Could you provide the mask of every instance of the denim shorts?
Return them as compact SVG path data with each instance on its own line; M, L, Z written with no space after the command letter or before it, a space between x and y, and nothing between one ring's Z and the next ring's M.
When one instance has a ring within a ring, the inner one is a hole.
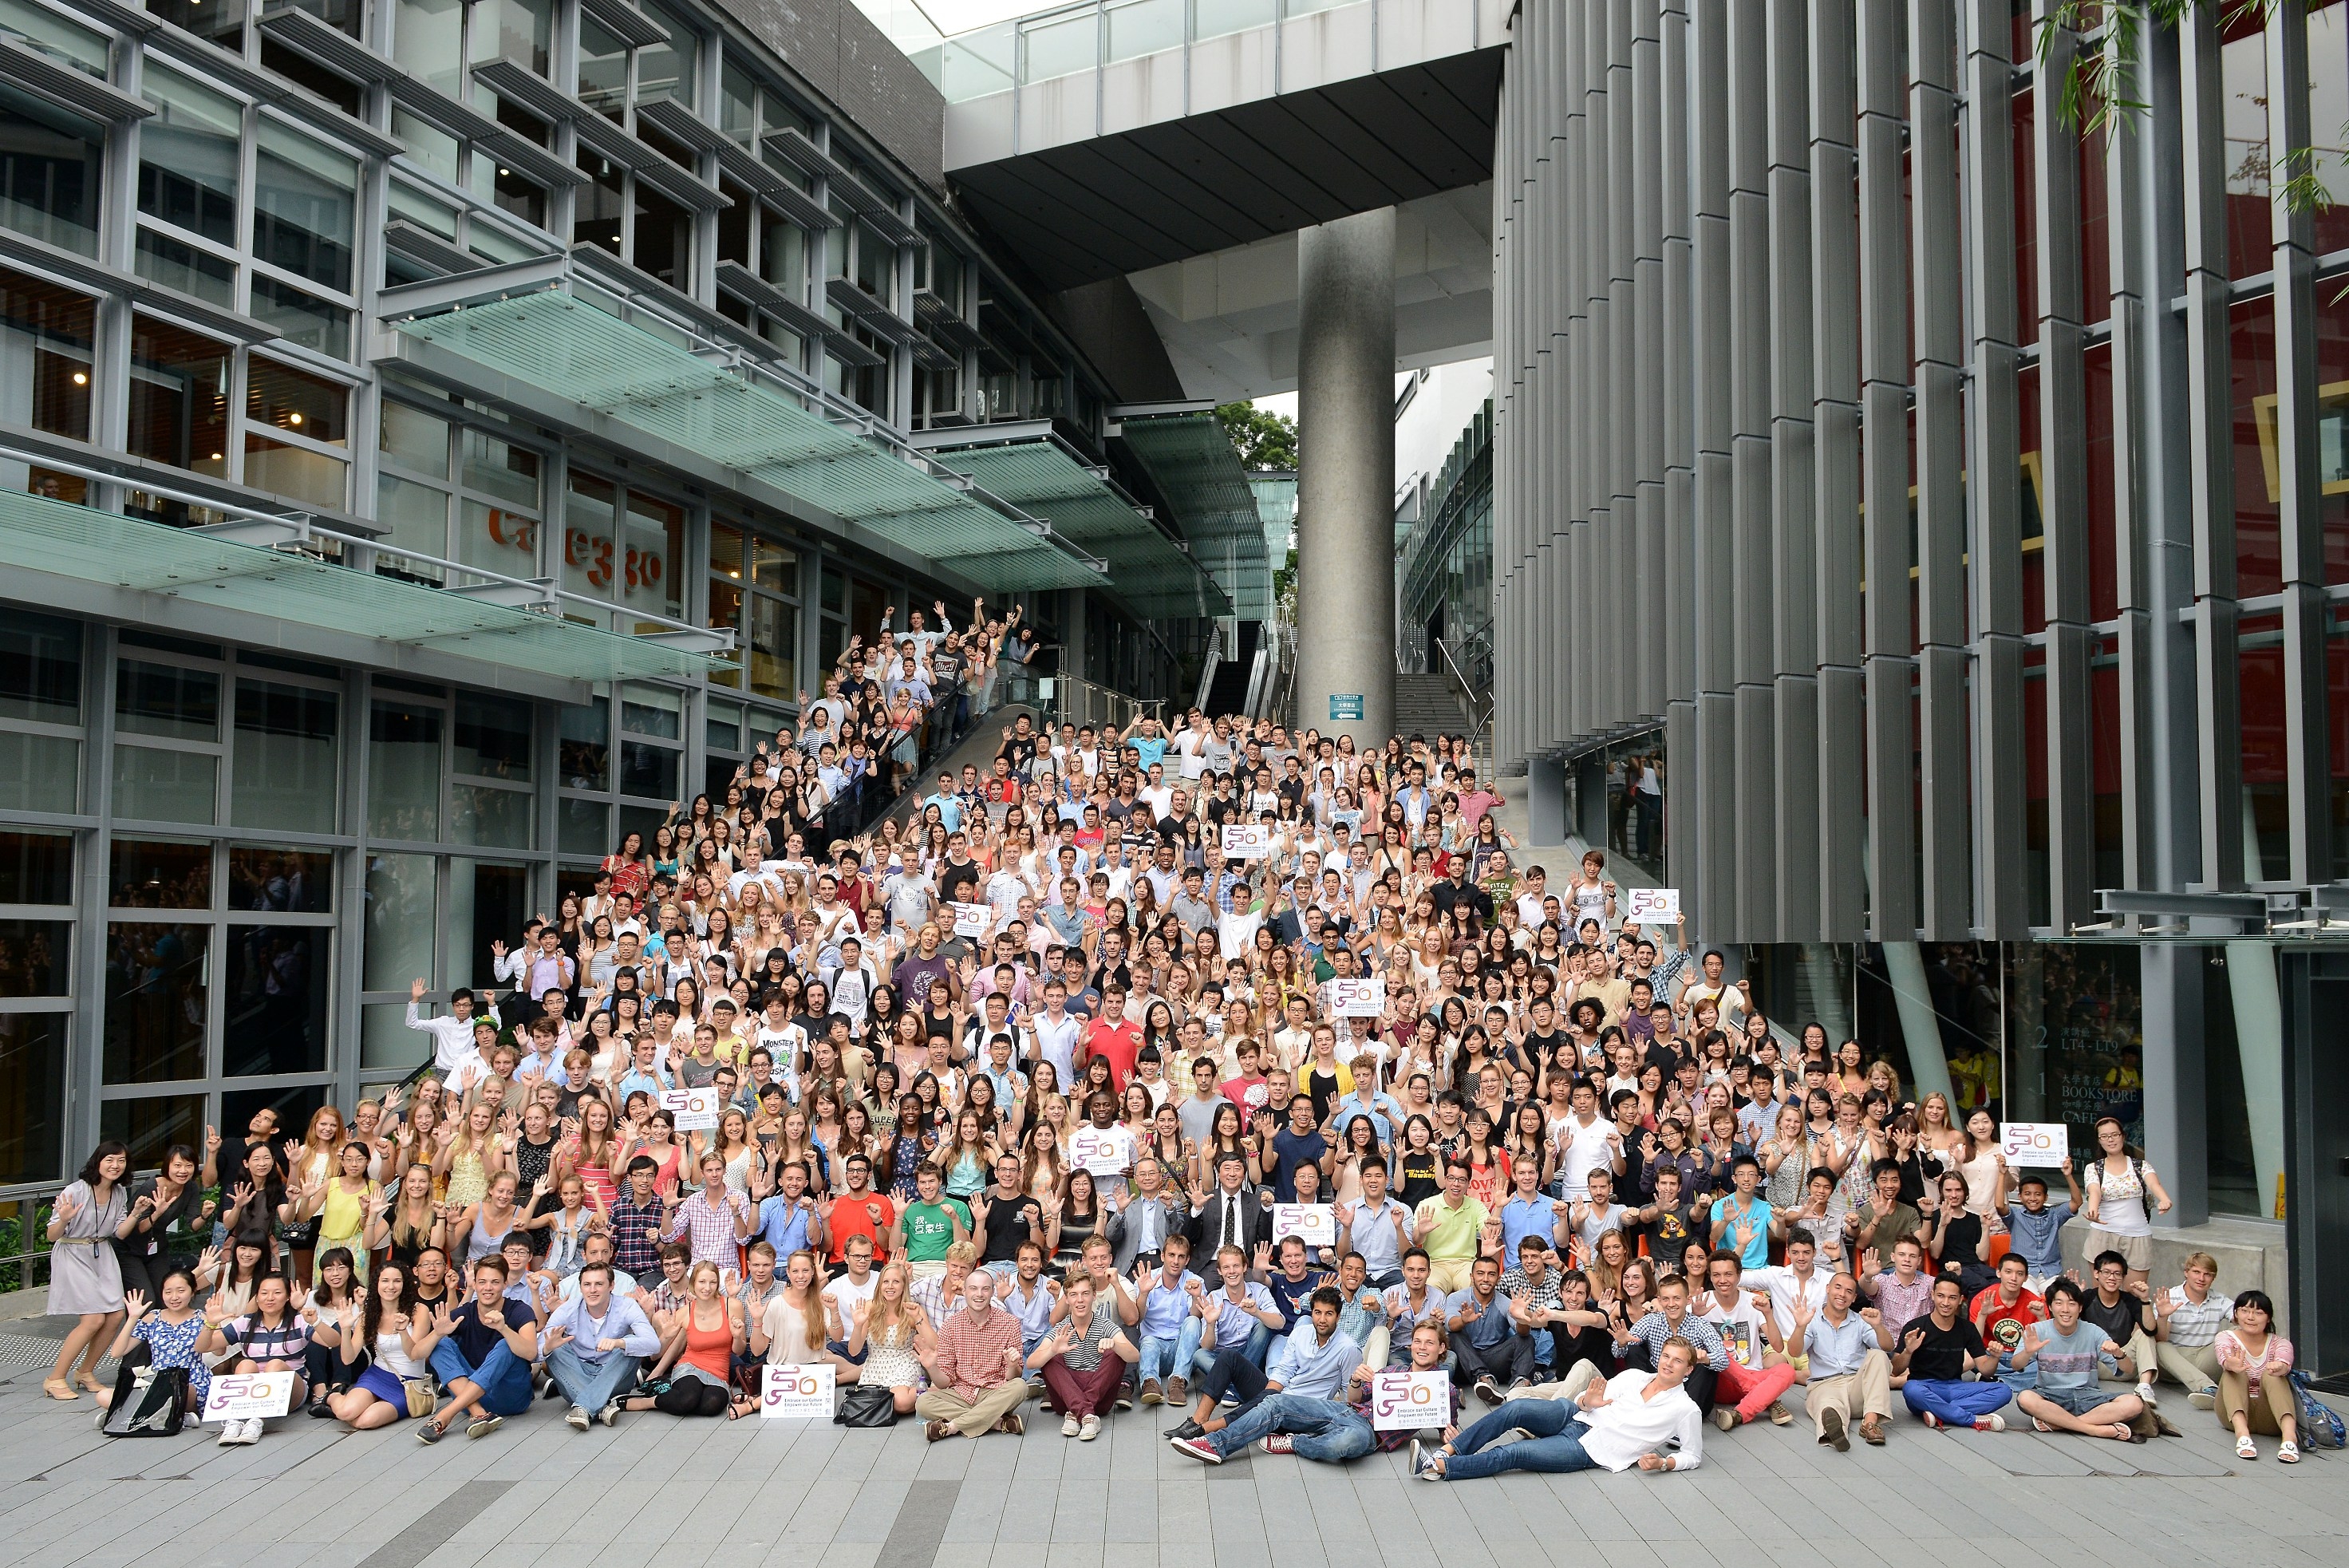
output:
M2059 1389L2040 1388L2036 1390L2041 1396L2074 1416L2083 1416L2114 1396L2094 1385L2085 1387Z

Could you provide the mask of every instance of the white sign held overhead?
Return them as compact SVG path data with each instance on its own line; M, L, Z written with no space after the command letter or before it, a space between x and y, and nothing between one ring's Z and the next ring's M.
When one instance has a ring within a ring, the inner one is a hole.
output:
M710 1087L663 1090L659 1096L660 1106L673 1115L675 1131L713 1130L717 1126L720 1107L719 1089Z
M1632 923L1668 923L1676 921L1681 916L1680 892L1677 888L1635 888L1627 890L1626 919Z
M1334 1016L1378 1018L1383 1015L1386 1004L1384 981L1381 977L1364 978L1336 978L1329 981L1330 1011Z

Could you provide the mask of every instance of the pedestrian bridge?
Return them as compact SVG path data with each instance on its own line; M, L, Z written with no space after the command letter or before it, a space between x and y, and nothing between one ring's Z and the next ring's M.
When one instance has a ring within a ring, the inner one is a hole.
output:
M1476 185L1489 178L1508 0L1084 0L908 48L946 98L945 170L969 210L1029 262L1047 288L1063 289L1232 248L1348 215Z

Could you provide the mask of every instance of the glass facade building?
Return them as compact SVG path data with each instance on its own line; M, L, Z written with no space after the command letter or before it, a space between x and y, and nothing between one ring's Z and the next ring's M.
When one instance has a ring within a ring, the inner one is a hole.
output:
M419 1054L401 1018L412 980L437 992L491 979L492 946L590 877L619 836L726 781L885 611L1021 604L1063 670L1146 700L1183 689L1180 659L1229 602L1179 551L1185 505L1116 443L1110 387L949 208L937 168L936 92L903 59L874 67L911 96L844 112L797 18L678 0L307 0L300 5L0 0L0 1200L67 1179L98 1136L125 1137L138 1166L273 1101L288 1117L405 1073ZM1082 493L1012 502L968 478L978 449L1006 450L1084 475ZM503 306L539 323L523 337L574 356L556 379L449 329ZM591 381L582 345L621 345ZM663 423L678 406L734 419ZM595 319L563 342L544 323ZM813 472L852 475L817 498Z
M1516 20L1496 153L1495 602L1499 755L1527 769L1537 834L1622 846L1607 779L1626 750L1660 759L1661 847L1649 879L1679 888L1692 931L1741 961L1781 1023L1816 1019L1900 1053L1908 1077L2026 1120L2121 1116L2179 1199L2166 1225L2280 1213L2305 1123L2290 1116L2294 941L2323 940L2324 908L2349 865L2349 488L2337 450L2349 318L2336 277L2349 237L2349 171L2337 146L2349 95L2349 5L2190 6L2178 27L2145 25L2109 115L2063 109L2064 78L2120 43L2058 26L2044 3L1764 6L1684 0L1627 8L1526 0Z

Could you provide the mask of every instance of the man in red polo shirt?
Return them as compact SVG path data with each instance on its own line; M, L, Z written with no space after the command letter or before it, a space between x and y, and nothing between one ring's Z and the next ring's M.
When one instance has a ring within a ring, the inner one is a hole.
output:
M874 1245L875 1268L887 1263L886 1240L895 1218L895 1207L889 1196L875 1191L871 1185L871 1162L865 1155L854 1152L843 1161L844 1189L820 1207L819 1213L824 1227L831 1262L836 1267L844 1263L847 1242L851 1237L863 1235Z
M1112 1091L1120 1094L1133 1074L1142 1038L1140 1026L1124 1020L1125 993L1123 987L1112 980L1103 984L1101 1013L1083 1032L1078 1063L1080 1072L1092 1056L1105 1057L1111 1064Z

